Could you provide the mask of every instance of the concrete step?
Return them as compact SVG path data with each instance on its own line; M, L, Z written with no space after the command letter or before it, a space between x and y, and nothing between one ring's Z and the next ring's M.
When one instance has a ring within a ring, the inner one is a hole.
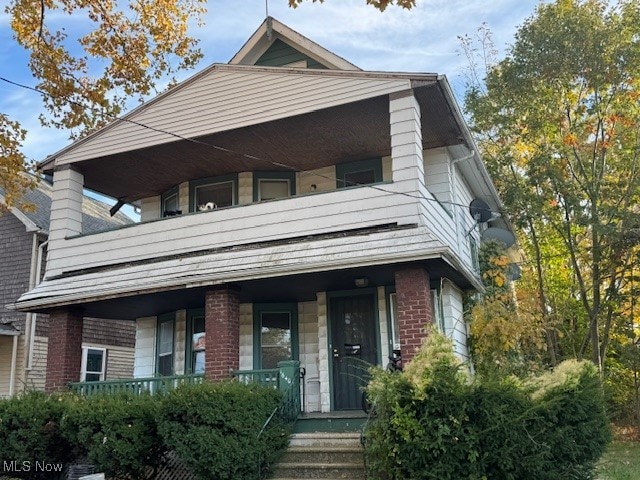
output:
M303 464L316 463L350 463L364 465L363 449L359 446L348 446L329 447L325 446L291 446L282 457L281 461L285 463L299 463Z
M360 433L358 432L337 433L331 432L312 432L308 433L296 433L292 435L289 445L293 446L338 447L349 446L360 446Z
M305 479L349 479L353 480L365 478L365 470L364 465L349 463L314 463L306 464L282 462L276 465L274 475L271 479L281 480L286 478Z

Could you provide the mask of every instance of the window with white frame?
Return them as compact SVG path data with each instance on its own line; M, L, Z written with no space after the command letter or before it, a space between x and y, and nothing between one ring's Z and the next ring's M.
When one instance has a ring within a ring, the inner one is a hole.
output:
M390 319L391 327L390 332L391 342L390 342L393 350L400 350L400 334L399 325L397 317L397 300L396 293L394 292L389 294L389 303Z
M202 211L233 206L238 203L237 192L237 183L238 179L236 174L222 176L205 178L197 180L191 181L189 185L189 208L190 212Z
M253 172L254 193L253 193L254 201L259 201L272 200L282 198L287 198L295 194L295 172Z
M106 363L106 349L102 348L88 347L83 347L82 350L81 377L81 381L86 382L105 381Z
M157 352L156 370L158 375L166 376L173 375L174 353L174 340L175 318L175 314L166 314L158 317Z

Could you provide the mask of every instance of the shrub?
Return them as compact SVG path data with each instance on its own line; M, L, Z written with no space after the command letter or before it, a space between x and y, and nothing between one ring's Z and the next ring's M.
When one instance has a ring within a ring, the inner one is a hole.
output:
M451 352L449 341L433 331L422 349L401 375L375 370L367 391L375 403L376 416L365 431L367 461L372 479L430 479L434 478L519 480L524 478L549 479L590 479L595 463L604 450L609 438L602 391L596 369L590 363L564 362L553 372L524 383L513 379L471 379L464 372L462 365Z
M278 391L254 385L247 385L230 381L217 383L204 383L200 385L184 385L164 397L159 422L159 429L167 445L178 454L183 464L200 479L232 480L255 479L260 471L266 470L276 457L287 446L289 433L281 420L276 416L265 431L257 438L265 422L275 408L280 404L281 396Z
M137 396L125 393L97 395L87 398L75 397L75 401L70 403L68 410L62 421L62 428L65 436L74 447L74 453L76 458L85 458L101 472L105 472L108 477L113 479L142 478L157 469L166 450L158 432L156 420L159 409L160 399L147 395Z
M43 471L35 466L37 461L52 466L62 466L72 459L71 445L61 433L60 422L71 398L67 395L59 394L49 396L39 392L29 392L17 397L5 400L0 400L0 459L3 470L8 466L4 463L15 461L16 466L23 471L13 471L11 475L18 478L33 479L48 479L55 478L55 473Z

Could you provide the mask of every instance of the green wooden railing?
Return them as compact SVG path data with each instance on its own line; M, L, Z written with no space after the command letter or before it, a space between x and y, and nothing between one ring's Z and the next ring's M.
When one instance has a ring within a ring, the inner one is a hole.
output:
M237 378L240 383L258 383L265 386L277 388L278 384L278 374L279 370L277 369L242 370L232 371L231 373L233 377Z
M75 382L69 384L69 389L75 393L86 396L101 394L114 394L122 392L128 392L136 394L148 393L153 394L171 391L180 385L185 384L200 383L204 380L204 375L201 374L197 375L182 375L155 377L128 379L108 381L84 382Z

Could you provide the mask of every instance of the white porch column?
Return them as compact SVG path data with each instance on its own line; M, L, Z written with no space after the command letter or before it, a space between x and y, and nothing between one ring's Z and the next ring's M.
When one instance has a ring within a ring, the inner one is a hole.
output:
M17 355L18 339L18 335L14 335L13 338L10 373L9 388L9 397L12 397L14 394L15 380L17 365Z
M50 221L47 268L47 276L58 273L57 268L50 269L49 265L55 265L56 255L56 250L66 237L82 233L82 206L84 179L83 174L69 166L63 166L56 169L53 176L54 179Z
M392 177L394 184L398 185L400 190L404 192L418 194L421 188L424 189L424 172L421 127L421 114L418 102L411 90L390 94L390 121L392 168Z

